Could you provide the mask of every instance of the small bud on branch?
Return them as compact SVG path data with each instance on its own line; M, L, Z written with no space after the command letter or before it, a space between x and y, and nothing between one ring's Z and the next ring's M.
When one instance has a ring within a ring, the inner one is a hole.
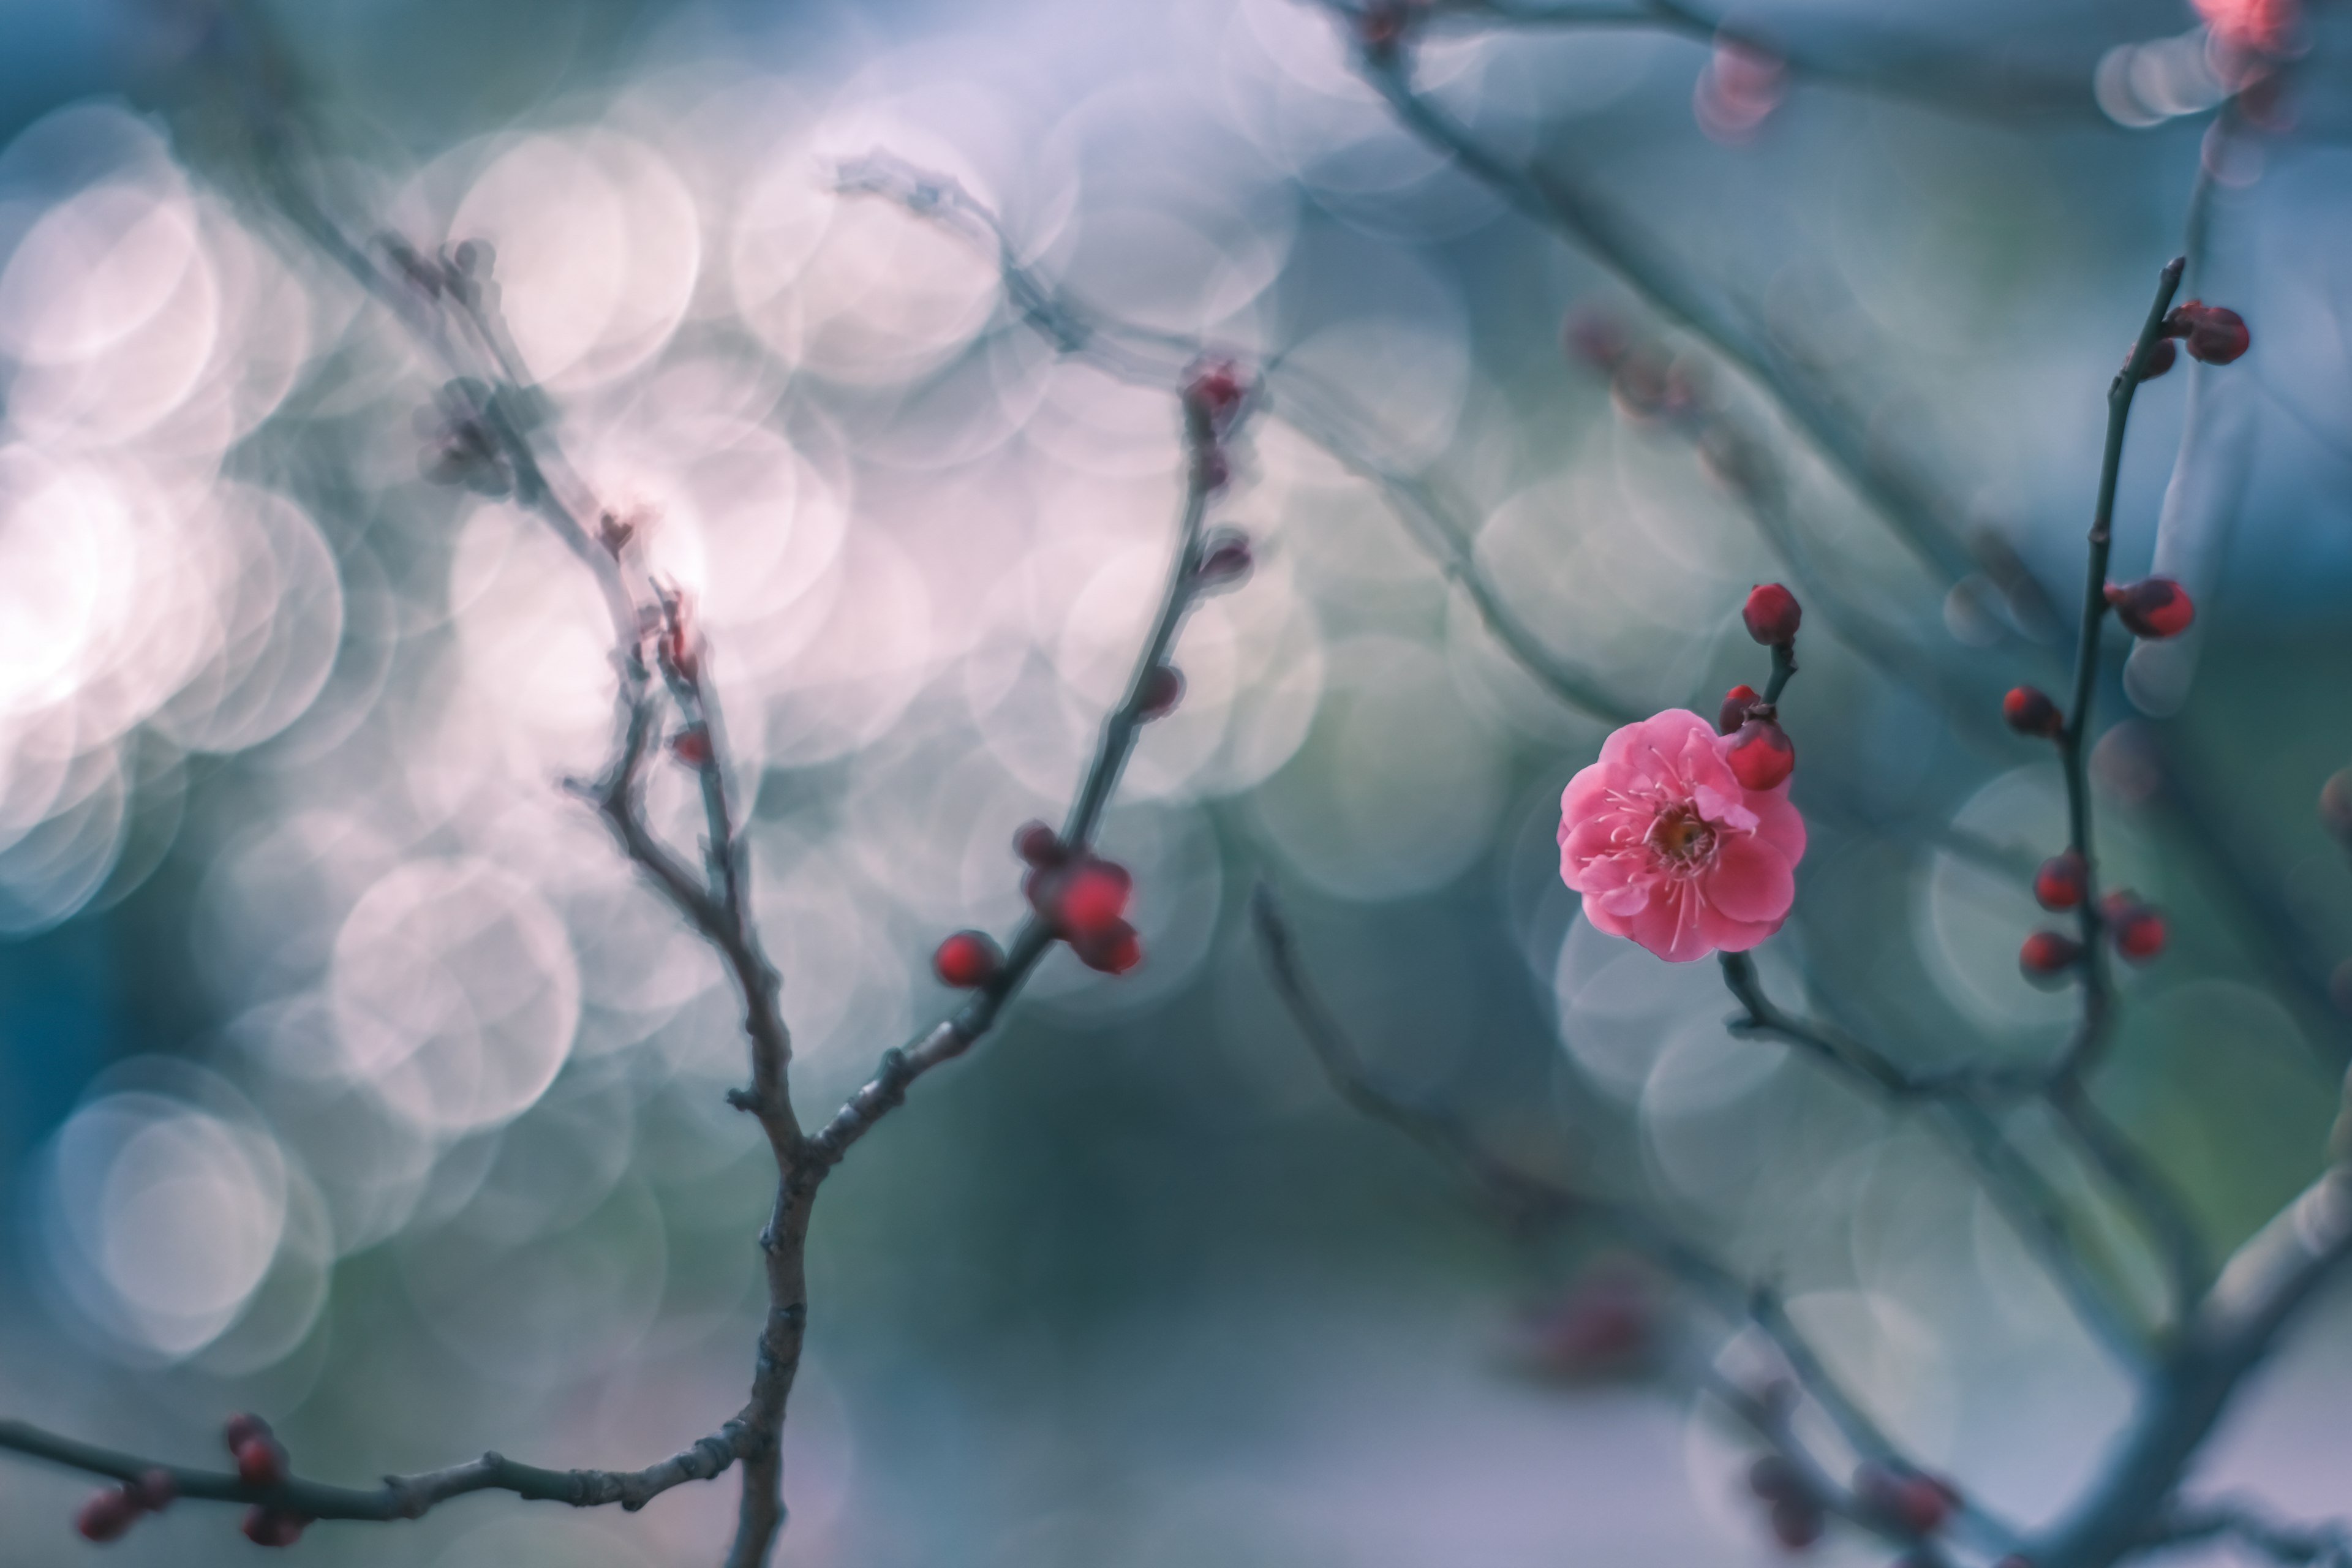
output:
M2012 689L2004 698L2002 707L2004 720L2014 731L2023 734L2052 738L2058 736L2064 728L2063 716L2051 699L2036 688L2022 686Z

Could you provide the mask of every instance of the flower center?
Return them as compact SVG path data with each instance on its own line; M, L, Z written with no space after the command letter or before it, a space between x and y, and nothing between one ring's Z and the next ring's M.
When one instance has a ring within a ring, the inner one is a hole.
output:
M1657 816L1649 837L1649 843L1662 857L1678 868L1691 867L1709 858L1717 838L1714 828L1689 804L1669 807Z

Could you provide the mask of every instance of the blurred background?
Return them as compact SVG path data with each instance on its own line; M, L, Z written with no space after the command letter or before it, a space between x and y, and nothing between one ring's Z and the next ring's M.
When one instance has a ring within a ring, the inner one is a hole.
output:
M1857 85L1740 71L1705 41L1638 28L1437 32L1420 79L1497 148L1570 171L1855 407L1874 449L2015 553L2007 585L1925 569L1748 387L1396 125L1328 15L1297 0L0 2L0 1410L96 1440L204 1463L224 1413L269 1415L299 1468L352 1485L495 1448L538 1464L635 1467L731 1412L760 1307L752 1237L766 1211L769 1156L721 1096L743 1071L732 998L560 785L594 768L611 710L601 606L578 568L530 518L425 481L433 371L383 311L310 250L261 195L238 125L298 112L320 128L318 179L345 213L419 242L488 239L520 353L559 407L566 449L697 600L715 645L756 867L756 898L783 975L804 1115L945 1010L928 954L961 926L1009 931L1021 910L1013 829L1058 816L1143 630L1179 501L1175 405L1054 353L1002 303L992 258L888 202L833 192L833 169L879 148L957 178L1002 215L1019 255L1098 311L1279 366L1216 518L1250 528L1259 569L1187 625L1182 707L1147 733L1105 833L1134 872L1147 963L1117 982L1056 954L1006 1025L866 1141L826 1190L812 1248L812 1352L791 1415L795 1565L1759 1563L1776 1555L1740 1483L1746 1450L1671 1374L1681 1310L1643 1306L1629 1353L1595 1353L1592 1296L1623 1266L1575 1232L1515 1235L1455 1174L1337 1105L1269 988L1243 918L1252 884L1282 889L1318 983L1387 1082L1459 1110L1515 1156L1652 1207L1778 1279L1800 1319L1899 1435L1997 1508L2045 1518L2073 1495L2127 1406L2127 1390L1961 1173L1914 1123L1723 1027L1731 1005L1713 965L1670 966L1578 921L1552 831L1565 782L1608 729L1553 700L1508 658L1380 489L1283 422L1285 374L1346 388L1363 449L1452 496L1506 605L1593 685L1638 713L1762 683L1737 616L1750 583L1789 575L1693 437L1735 430L1783 477L1805 568L1900 631L1907 663L1844 642L1818 613L1784 713L1811 835L1794 920L1759 956L1777 995L1922 1063L2055 1049L2073 1001L2028 988L2014 966L2037 917L2026 875L2063 840L2055 763L1991 723L2000 691L2057 679L2032 592L2077 595L2105 395L2200 187L2190 289L2242 310L2254 352L2227 372L2187 363L2142 394L2126 457L2116 567L2170 570L2200 598L2198 633L2103 687L2098 835L2113 879L2167 909L2166 957L2125 978L2105 1100L2189 1194L2218 1246L2233 1245L2319 1168L2352 1034L2352 879L2312 809L2318 784L2352 754L2351 20L2319 7L2261 113L2214 133L2224 89L2200 16L2178 0L1768 0L1741 12ZM319 1526L299 1548L320 1561L436 1568L713 1562L731 1529L733 1479L662 1497L641 1515L468 1499L396 1528ZM2323 1305L2217 1441L2200 1479L2308 1511L2340 1502L2342 1312ZM0 1462L0 1561L81 1563L68 1521L87 1483ZM1560 347L1570 312L1617 324L1703 413L1674 418ZM228 1510L183 1507L110 1550L131 1563L241 1561ZM2074 1198L2113 1232L2103 1267L2153 1300L2155 1277L2126 1228L2077 1180ZM691 843L678 770L656 781L663 825Z

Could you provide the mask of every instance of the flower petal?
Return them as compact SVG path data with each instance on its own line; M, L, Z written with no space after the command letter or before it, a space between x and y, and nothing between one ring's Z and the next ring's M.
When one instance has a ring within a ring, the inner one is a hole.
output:
M1706 900L1712 909L1733 921L1743 922L1778 921L1785 918L1794 899L1794 882L1790 864L1777 847L1757 836L1738 836L1721 839L1713 862L1700 879Z

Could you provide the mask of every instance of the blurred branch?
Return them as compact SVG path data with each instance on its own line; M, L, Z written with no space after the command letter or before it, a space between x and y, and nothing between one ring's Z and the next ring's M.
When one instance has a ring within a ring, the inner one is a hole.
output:
M1974 569L1969 552L1960 542L1968 531L1928 485L1898 467L1864 435L1864 422L1803 366L1772 342L1769 331L1744 309L1714 296L1683 275L1660 247L1589 190L1556 171L1512 163L1412 86L1409 47L1360 48L1358 71L1410 131L1528 217L1604 264L1667 318L1698 335L1751 376L1941 583L1958 582ZM1351 23L1357 14L1337 0L1316 0Z
M1718 47L1727 45L1772 59L1793 77L2009 127L2026 115L2110 126L2089 90L2087 68L2080 77L2032 75L2010 68L1983 69L1973 54L1883 35L1870 40L1893 57L1873 66L1790 47L1787 41L1738 17L1714 16L1677 0L1625 0L1617 4L1580 4L1565 0L1424 0L1430 26L1452 32L1549 28L1633 29L1666 32Z
M1382 1087L1305 973L1291 930L1270 885L1261 880L1253 893L1251 917L1260 952L1277 994L1336 1091L1357 1111L1391 1126L1462 1168L1515 1219L1588 1220L1646 1258L1732 1321L1752 1324L1773 1346L1797 1384L1822 1410L1854 1452L1866 1459L1917 1470L1876 1421L1845 1391L1788 1315L1777 1288L1742 1279L1665 1224L1633 1206L1580 1193L1552 1179L1534 1174L1494 1153L1465 1121L1449 1111L1409 1100ZM1918 1539L1857 1508L1846 1515L1891 1540L1916 1545ZM1754 1396L1726 1379L1709 1379L1714 1390L1736 1409ZM1749 1423L1778 1443L1794 1444L1784 1423L1759 1420ZM1987 1519L1988 1527L2012 1538L2007 1527Z
M1201 592L1204 518L1211 497L1223 482L1224 462L1216 422L1199 398L1184 397L1186 489L1168 582L1120 702L1106 717L1094 752L1078 786L1059 840L1068 854L1082 856L1091 847L1098 823L1148 719L1154 675L1167 664L1183 618ZM1042 914L1033 912L1015 934L1003 966L961 1010L908 1046L885 1052L873 1078L850 1097L803 1152L808 1173L820 1173L899 1103L909 1085L933 1068L961 1054L983 1036L1051 946L1055 936Z
M2352 1568L2352 1531L2339 1521L2314 1526L2288 1523L2267 1518L2256 1505L2238 1500L2224 1500L2213 1503L2179 1505L2151 1531L2150 1549L2176 1549L2217 1541L2233 1542L2280 1563L2306 1565L2310 1568Z
M1624 723L1642 715L1633 705L1597 685L1584 671L1552 652L1507 602L1475 560L1475 531L1433 479L1397 468L1380 455L1402 447L1344 391L1276 359L1263 369L1266 409L1349 471L1379 488L1402 520L1469 596L1487 628L1522 667L1565 704L1611 724ZM835 177L840 191L885 196L915 215L947 226L994 256L1003 290L1015 312L1066 358L1092 365L1129 384L1166 385L1181 365L1217 350L1213 342L1108 318L1076 300L1025 263L995 215L950 177L918 168L878 151L840 167Z

